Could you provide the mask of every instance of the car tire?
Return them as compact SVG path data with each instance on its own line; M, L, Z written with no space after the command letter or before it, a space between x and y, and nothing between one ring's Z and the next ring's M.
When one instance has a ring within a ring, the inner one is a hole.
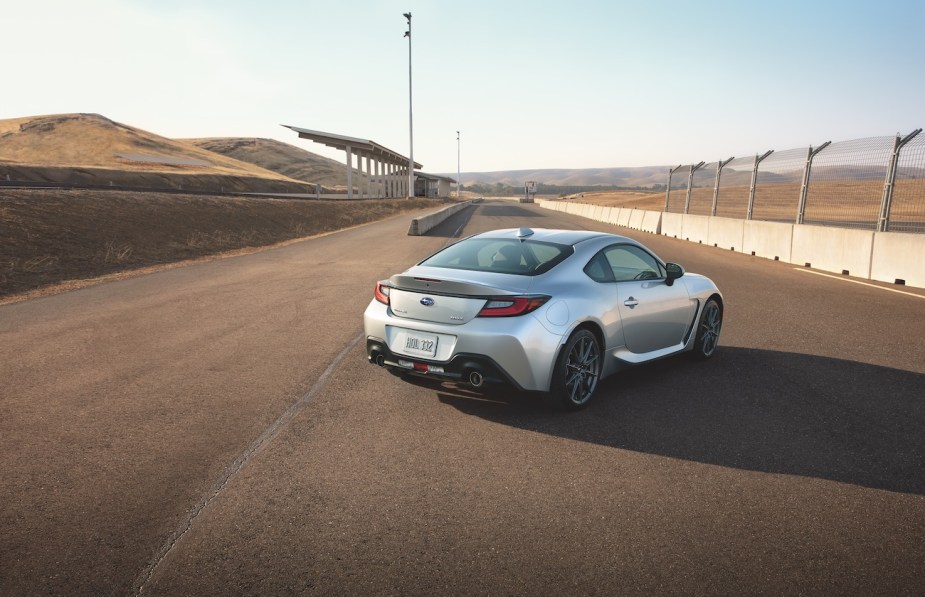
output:
M551 405L559 409L575 411L584 408L591 400L601 373L602 358L600 345L595 335L587 329L579 329L571 335L561 350L556 360L551 386L547 398Z
M698 323L696 335L692 351L692 354L695 359L702 360L709 358L714 354L717 348L722 325L723 315L723 310L719 303L714 299L709 299L703 308L700 319Z

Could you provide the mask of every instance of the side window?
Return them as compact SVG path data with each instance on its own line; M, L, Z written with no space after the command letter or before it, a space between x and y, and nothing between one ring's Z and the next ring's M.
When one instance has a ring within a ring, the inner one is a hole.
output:
M614 281L611 269L603 253L599 253L584 267L584 272L593 280L600 283L608 283Z
M616 245L605 250L603 254L616 281L643 280L652 280L664 278L665 273L663 268L653 256L644 250L633 245Z

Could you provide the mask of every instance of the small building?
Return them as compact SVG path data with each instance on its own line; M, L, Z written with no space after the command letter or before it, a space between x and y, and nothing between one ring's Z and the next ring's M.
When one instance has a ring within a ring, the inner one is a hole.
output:
M449 197L453 194L451 185L456 185L456 180L448 177L425 173L419 171L416 172L415 187L415 196L432 197Z

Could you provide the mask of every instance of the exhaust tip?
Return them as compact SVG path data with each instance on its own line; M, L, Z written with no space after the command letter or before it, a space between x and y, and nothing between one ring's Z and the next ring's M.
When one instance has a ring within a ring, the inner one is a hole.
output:
M471 371L469 375L469 384L476 388L483 386L484 381L483 375L477 371Z
M376 364L382 368L385 364L385 359L383 355L381 354L377 354L374 359Z

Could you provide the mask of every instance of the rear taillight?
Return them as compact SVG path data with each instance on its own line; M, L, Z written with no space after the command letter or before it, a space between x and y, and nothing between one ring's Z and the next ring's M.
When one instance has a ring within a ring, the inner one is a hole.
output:
M376 300L386 305L390 304L389 294L390 290L390 286L385 282L378 282L375 287L375 296Z
M478 314L478 317L504 317L517 316L529 313L536 310L549 300L550 296L514 296L510 297L495 297L489 298L485 305Z

